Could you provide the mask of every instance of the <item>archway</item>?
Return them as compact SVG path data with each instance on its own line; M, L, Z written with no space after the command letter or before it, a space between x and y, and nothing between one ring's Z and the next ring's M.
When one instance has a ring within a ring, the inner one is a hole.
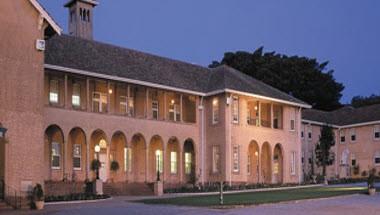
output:
M180 148L178 139L175 137L171 137L173 138L170 138L167 144L166 150L165 161L165 165L166 165L164 169L165 173L165 182L173 184L174 183L178 183L180 178L180 165L179 167L180 161Z
M271 167L271 151L270 146L268 142L266 142L262 145L261 152L261 173L262 179L261 181L265 183L271 183L271 174L272 176Z
M45 144L44 148L45 150L44 157L45 163L44 161L46 171L46 175L45 179L48 180L59 181L64 179L64 152L64 135L62 130L59 126L55 125L50 125L45 131Z
M196 167L195 163L196 159L194 143L192 139L187 139L186 141L185 139L184 146L183 163L184 167L183 169L186 183L195 183L197 179L196 176Z
M276 144L273 155L273 169L274 183L282 183L283 181L283 152L281 144Z
M132 170L133 180L136 182L145 182L146 180L146 142L144 136L141 134L135 134L132 138L131 142L132 156Z
M164 161L163 156L163 145L164 147L163 141L161 137L157 135L156 135L151 138L151 140L149 146L149 155L148 159L149 165L149 170L148 181L152 182L156 181L158 176L158 171L160 175L160 180L163 180Z
M69 133L68 144L67 150L68 150L67 156L68 155L67 159L69 164L68 167L68 172L71 172L71 177L70 175L71 180L75 181L77 180L82 181L86 179L87 160L87 156L86 137L84 132L81 128L75 127L77 128L73 128Z
M106 135L104 131L100 130L96 130L92 133L91 137L90 154L90 159L91 163L94 159L99 159L101 166L99 170L99 178L104 182L108 181L109 175L109 159L107 155L108 153L108 149L109 143ZM98 146L96 145L100 146L100 152L98 153L95 152L95 146ZM95 178L95 172L92 172L93 178Z
M258 183L260 175L259 174L259 146L257 142L253 140L252 140L249 145L248 152L247 164L247 168L248 182L251 183Z
M126 169L126 163L124 159L126 159L124 150L126 146L127 142L124 133L123 133L119 131L114 133L111 140L110 151L110 162L115 161L119 164L119 168L117 171L111 169L110 176L111 180L115 182L125 181L126 177L126 174L124 174Z

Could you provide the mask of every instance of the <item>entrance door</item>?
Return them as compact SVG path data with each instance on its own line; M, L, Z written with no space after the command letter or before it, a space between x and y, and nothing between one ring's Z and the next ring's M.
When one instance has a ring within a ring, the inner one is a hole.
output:
M99 170L99 178L104 182L108 181L107 180L106 165L106 161L107 155L105 154L99 154L99 160L101 164L101 166Z

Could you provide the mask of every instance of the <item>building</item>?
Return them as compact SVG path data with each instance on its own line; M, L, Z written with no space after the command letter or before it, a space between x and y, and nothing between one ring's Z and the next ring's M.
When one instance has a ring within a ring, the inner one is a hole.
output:
M375 168L380 171L380 105L374 105L360 108L344 107L335 111L327 112L311 109L303 111L302 124L303 165L303 170L306 175L310 175L311 167L313 163L317 173L321 172L315 164L312 157L315 157L315 147L319 140L321 126L327 124L333 127L334 131L336 144L331 150L335 155L335 163L327 168L327 174L329 178L356 178L364 176L363 172L368 173L370 169Z
M36 36L25 37L25 42L17 42L14 58L26 57L30 61L21 61L26 66L1 70L1 76L9 78L0 80L1 92L0 121L8 130L5 148L5 167L0 175L4 181L16 190L26 192L34 183L44 183L47 194L65 192L67 184L78 184L95 177L90 164L96 157L101 161L100 178L108 185L123 184L120 189L130 186L136 187L156 181L158 172L166 187L180 186L189 183L203 183L225 181L231 184L264 183L298 183L302 181L301 150L301 110L311 106L295 98L231 68L224 66L212 69L99 42L93 40L93 8L99 4L92 0L71 0L65 5L69 12L69 35L43 35L42 32L53 32L55 24L46 23L45 31L38 31ZM29 21L18 20L20 31L36 31L37 27L29 28L39 22L25 17ZM39 15L33 10L34 0L16 3L11 2L8 7L27 7L32 17ZM46 48L45 52L37 51L33 45L37 38L46 38ZM120 166L119 171L111 171L109 167L115 160ZM2 31L8 40L15 40L16 35ZM2 51L0 59L8 59L10 54ZM4 65L12 66L16 63L2 60ZM37 58L30 58L27 51L33 54ZM100 152L95 152L95 146L100 146ZM30 44L29 50L23 49ZM34 64L33 71L29 67ZM2 22L7 18L1 17Z

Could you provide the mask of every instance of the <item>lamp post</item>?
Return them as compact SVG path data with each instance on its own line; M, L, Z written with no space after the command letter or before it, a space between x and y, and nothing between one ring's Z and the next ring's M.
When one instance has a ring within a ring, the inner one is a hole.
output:
M96 155L96 159L99 165L99 163L100 163L99 159L99 155L100 149L101 149L99 145L96 145L95 148ZM99 168L96 168L96 178L98 181L99 177L99 170L100 166L97 167Z

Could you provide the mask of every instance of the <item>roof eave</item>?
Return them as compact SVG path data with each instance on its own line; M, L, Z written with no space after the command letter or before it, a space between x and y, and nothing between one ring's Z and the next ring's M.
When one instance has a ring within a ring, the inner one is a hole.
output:
M42 18L46 20L47 22L54 30L58 35L62 35L61 34L63 30L62 29L54 20L48 13L41 5L37 0L29 0L29 1L37 10L40 14Z

